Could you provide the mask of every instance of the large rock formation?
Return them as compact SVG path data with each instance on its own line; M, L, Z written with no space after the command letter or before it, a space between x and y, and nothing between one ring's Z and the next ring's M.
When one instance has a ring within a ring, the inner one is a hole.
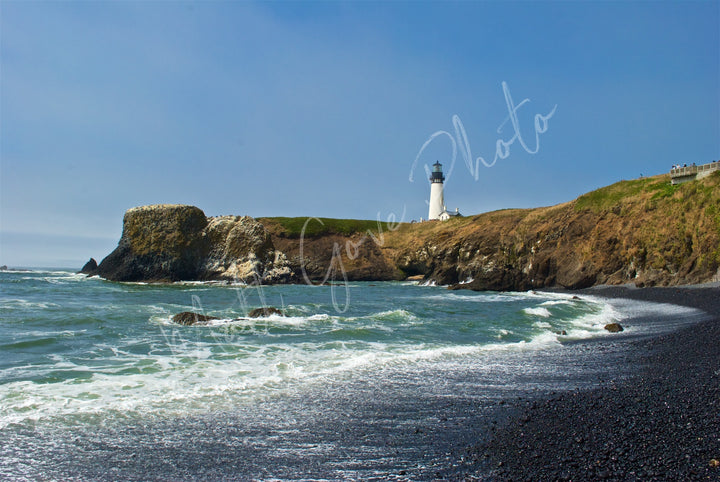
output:
M191 206L161 205L130 209L124 217L123 235L118 246L98 267L99 274L107 279L127 281L224 280L265 283L356 280L394 280L420 275L439 284L482 290L524 290L547 287L582 288L598 284L676 285L720 280L720 172L703 179L671 187L668 175L618 183L584 195L572 202L546 208L505 210L446 221L395 225L370 221L293 218L263 218L258 220L245 216L206 217L200 209Z
M122 236L117 248L99 264L98 273L104 278L119 281L229 280L248 282L285 282L291 279L292 272L283 262L282 256L275 253L270 236L262 225L250 217L228 216L209 218L197 207L181 205L151 205L128 210L124 216Z
M203 231L207 224L206 216L199 208L191 206L163 204L133 208L125 213L123 221L123 232L117 248L101 262L98 268L99 275L110 280L125 281L173 281L198 279L206 245L203 235Z

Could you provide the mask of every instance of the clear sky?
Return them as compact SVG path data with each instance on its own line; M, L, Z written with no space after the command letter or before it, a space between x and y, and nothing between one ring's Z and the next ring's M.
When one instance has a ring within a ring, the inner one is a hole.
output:
M720 2L621 2L363 1L359 2L131 1L0 1L0 265L78 267L92 255L99 261L117 245L126 209L152 203L196 204L208 215L309 216L373 219L393 213L407 221L427 216L428 183L424 168L439 159L448 175L452 162L452 141L458 145L457 159L444 187L447 207L468 215L510 207L536 207L568 201L585 192L624 179L667 172L674 163L708 162L720 158ZM514 104L521 144L509 115L508 100ZM435 137L412 168L422 146L436 131L448 132ZM498 140L505 142L502 158L492 165ZM459 139L452 119L460 119L467 140ZM463 146L469 146L472 156L466 164Z

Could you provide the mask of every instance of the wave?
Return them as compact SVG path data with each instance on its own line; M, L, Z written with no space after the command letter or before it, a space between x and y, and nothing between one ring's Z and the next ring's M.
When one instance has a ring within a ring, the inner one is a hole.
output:
M473 360L477 363L489 363L502 370L502 355L537 350L561 349L564 341L605 335L604 324L610 320L622 321L626 315L615 306L602 300L591 300L595 311L562 322L567 335L559 335L553 331L554 324L543 320L530 337L519 341L510 341L521 335L513 328L498 327L490 329L491 339L483 343L420 343L389 338L385 341L365 340L355 332L346 338L289 339L271 338L260 344L232 334L201 337L196 336L197 331L175 325L176 330L163 329L164 339L155 339L156 347L143 354L136 353L136 345L148 342L143 336L125 338L122 345L98 345L95 349L112 353L92 366L84 361L71 362L58 354L55 364L41 369L65 378L38 383L26 380L5 383L0 394L0 428L13 424L43 420L65 424L84 423L88 420L119 419L141 416L185 416L189 414L228 409L297 387L304 383L322 382L328 378L356 374L359 369L377 370L386 367L405 367L416 370L416 363L442 361ZM216 330L221 324L299 328L304 331L313 326L321 327L327 334L339 329L367 330L381 316L410 318L415 315L405 310L386 310L353 320L322 314L306 316L232 320L216 320L218 326L202 327L201 331Z
M551 306L566 305L570 305L572 302L568 300L564 299L560 300L552 300L544 301L544 302L539 305L541 306Z
M529 307L521 310L528 315L544 317L545 318L552 316L551 312L547 308L543 307Z
M389 310L376 313L366 316L369 318L385 321L414 321L418 318L412 313L406 310L402 309L397 309L395 310Z
M317 321L326 321L330 319L330 316L326 314L319 314L308 316L285 316L273 314L269 316L257 318L251 318L245 317L210 320L206 326L214 327L219 326L238 326L293 327L301 327Z
M0 273L7 274L28 274L51 275L74 275L78 273L75 270L67 269L39 268L35 269L31 268L11 268L9 269L0 271ZM80 276L84 277L87 275L82 275Z
M14 350L29 349L51 345L57 342L59 340L55 337L49 336L42 336L40 337L35 337L28 339L17 341L11 342L13 343L0 344L0 350Z
M71 324L43 324L54 331L43 332L37 323L17 330L44 340L75 335L68 351L50 349L37 359L17 361L0 391L0 427L31 420L45 420L62 425L110 418L188 415L235 409L314 383L345 377L353 379L361 368L374 377L388 367L411 370L422 369L421 363L487 363L502 371L505 354L547 349L561 349L566 341L603 336L618 336L604 331L604 324L640 313L652 312L651 308L585 296L581 302L570 301L571 295L544 293L462 293L387 284L388 298L377 296L378 291L359 292L348 314L333 313L327 290L294 286L270 288L284 295L287 317L246 318L233 294L216 287L189 285L189 289L215 290L215 295L202 300L207 306L222 307L229 297L234 304L226 309L206 312L221 318L202 326L185 327L171 323L172 314L189 309L184 289L132 289L113 283L103 283L84 291L71 288L73 299L92 307L92 316L73 307L68 311ZM60 332L63 328L77 328L80 319L103 319L102 310L113 315L95 327L81 326L88 331ZM5 339L24 343L23 337ZM625 333L641 329L631 325ZM52 320L45 313L40 320Z
M538 321L533 323L533 326L544 329L551 329L552 327L553 326L549 323L544 321Z
M0 308L15 309L21 308L24 309L42 309L57 308L61 306L60 304L45 301L41 302L37 301L32 301L24 299L4 299L0 301Z
M454 300L487 303L518 300L518 297L511 294L500 294L494 293L492 294L484 292L470 292L473 294L461 294L453 292L447 292L423 297L423 299L432 300L445 301Z

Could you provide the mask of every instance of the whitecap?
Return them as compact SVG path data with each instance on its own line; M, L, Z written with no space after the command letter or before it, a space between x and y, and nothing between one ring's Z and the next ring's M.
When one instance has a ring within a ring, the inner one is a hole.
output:
M552 325L550 323L542 321L538 321L533 323L533 326L538 327L536 328L548 329L552 328Z
M564 305L568 305L572 303L568 300L563 300L549 300L542 303L538 306L549 306Z
M369 318L382 319L394 319L399 318L403 320L412 321L417 320L417 317L412 313L406 310L402 309L397 309L395 310L389 310L376 313L368 316Z
M550 317L551 315L550 311L546 308L542 307L527 307L529 308L524 308L522 311L528 315L544 317L545 318Z

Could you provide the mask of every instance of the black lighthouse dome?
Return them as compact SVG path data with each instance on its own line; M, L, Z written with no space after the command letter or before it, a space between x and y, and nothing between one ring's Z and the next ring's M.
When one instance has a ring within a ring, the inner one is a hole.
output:
M433 183L442 183L445 179L445 178L442 171L442 165L438 162L440 161L436 161L436 162L433 166L433 171L430 178L428 179Z

